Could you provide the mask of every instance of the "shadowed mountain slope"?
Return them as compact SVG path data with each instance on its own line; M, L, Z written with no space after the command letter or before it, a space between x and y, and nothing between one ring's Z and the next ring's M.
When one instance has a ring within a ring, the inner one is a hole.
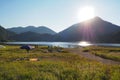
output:
M9 37L13 36L14 34L15 36L15 33L7 30L1 26L0 27L0 42L9 41Z
M95 17L95 18L79 23L73 25L57 34L58 36L62 37L61 40L64 41L81 41L81 40L93 42L110 42L111 37L110 36L114 34L115 34L115 33L120 31L120 26L115 25L109 22L105 21L98 17Z
M29 32L20 33L22 34L17 34L13 36L10 37L11 40L20 41L52 41L53 39L53 35L49 34L41 34L33 32L27 31Z

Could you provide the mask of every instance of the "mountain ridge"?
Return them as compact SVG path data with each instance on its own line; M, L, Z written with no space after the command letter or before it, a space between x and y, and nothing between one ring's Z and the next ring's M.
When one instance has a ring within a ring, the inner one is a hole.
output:
M18 34L30 31L33 32L39 33L42 34L47 34L45 33L49 34L53 34L52 35L56 34L56 32L50 29L45 26L37 26L39 27L32 26L29 26L25 27L19 27L7 28L7 30L12 31Z
M87 41L95 43L113 43L111 42L116 43L114 42L120 43L119 32L120 34L120 26L113 24L110 22L106 21L99 17L95 17L95 18L82 22L77 23L70 26L64 30L58 33L50 34L48 30L48 32L43 29L50 29L44 26L37 27L37 30L40 32L43 31L43 33L38 33L36 30L35 26L28 26L23 29L29 29L26 31L21 32L23 33L15 34L13 35L10 31L8 38L5 39L8 39L18 41L55 41L70 42L83 41ZM16 27L19 29L24 28L22 27ZM8 28L7 30L6 29L8 35ZM41 31L40 30L41 28Z
M108 36L110 36L110 35L120 31L120 26L115 25L102 19L99 17L95 17L95 18L82 22L75 24L74 24L66 29L58 33L58 35L62 37L62 39L60 40L65 41L78 41L82 40L94 42L104 42L104 39L106 43L106 41ZM106 38L104 37L107 36Z

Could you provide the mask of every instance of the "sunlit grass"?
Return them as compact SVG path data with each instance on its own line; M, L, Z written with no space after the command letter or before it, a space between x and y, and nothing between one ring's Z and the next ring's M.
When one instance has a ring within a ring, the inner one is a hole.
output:
M31 51L29 52L31 53L26 53L26 51L24 50L19 49L19 46L6 46L8 47L4 49L0 49L0 80L119 80L120 78L120 65L107 65L94 61L87 59L81 56L76 55L78 54L69 53L69 51L65 51L65 49L63 49L63 52L57 52L55 51L51 53L47 51L47 47L42 48L40 47ZM40 60L36 61L30 61L28 60L32 58L37 58ZM46 52L44 52L45 50Z
M97 56L99 56L103 58L109 59L117 61L120 61L120 48L112 47L87 47L83 49L83 51L87 51Z

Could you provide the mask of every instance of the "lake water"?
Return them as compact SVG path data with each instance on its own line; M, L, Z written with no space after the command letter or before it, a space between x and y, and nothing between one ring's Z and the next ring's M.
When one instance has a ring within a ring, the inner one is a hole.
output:
M7 42L4 44L13 45L32 45L45 46L57 46L66 48L71 47L72 48L73 47L77 47L78 43L76 42Z
M107 46L116 47L120 47L120 44L114 44L110 43L112 44L108 43L97 43L93 44L88 42L83 41L81 42L5 42L5 44L12 45L32 45L45 46L57 46L67 48L81 47L92 46L90 45L101 46Z

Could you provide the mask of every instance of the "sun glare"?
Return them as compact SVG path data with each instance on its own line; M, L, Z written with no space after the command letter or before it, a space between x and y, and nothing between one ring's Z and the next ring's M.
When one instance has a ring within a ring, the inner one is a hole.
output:
M78 13L78 17L81 23L82 20L83 21L90 19L95 17L95 11L93 7L87 6L88 7L84 7L80 9Z
M87 42L83 41L81 41L81 43L80 41L78 45L81 46L85 47L86 46L90 46L91 44Z

